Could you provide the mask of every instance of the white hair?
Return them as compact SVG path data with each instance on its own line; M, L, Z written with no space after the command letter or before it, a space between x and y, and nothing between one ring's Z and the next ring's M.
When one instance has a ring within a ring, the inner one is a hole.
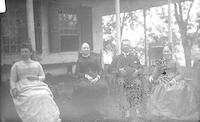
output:
M169 53L172 53L171 49L167 46L166 45L163 49L163 53L165 51L171 52Z
M84 50L82 49L86 47L90 48L89 44L85 42L85 43L82 44L81 49L82 50Z

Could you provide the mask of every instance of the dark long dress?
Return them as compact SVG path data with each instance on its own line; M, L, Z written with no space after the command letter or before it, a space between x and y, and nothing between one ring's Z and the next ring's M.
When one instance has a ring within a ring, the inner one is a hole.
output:
M88 57L82 57L81 54L77 62L76 69L76 73L78 77L78 82L79 82L75 87L73 95L73 102L75 105L85 109L91 108L89 109L97 108L97 106L102 105L102 104L104 101L104 99L107 95L108 89L106 84L102 78L99 78L101 79L96 82L98 83L91 85L89 80L85 78L85 74L87 74L93 77L94 79L97 75L101 76L102 69L101 66L100 59L98 55L94 53L90 53L92 54Z

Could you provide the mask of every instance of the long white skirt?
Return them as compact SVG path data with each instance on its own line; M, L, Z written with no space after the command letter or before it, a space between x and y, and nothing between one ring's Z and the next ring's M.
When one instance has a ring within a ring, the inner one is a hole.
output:
M22 80L18 82L17 81L16 86L19 91L19 96L16 98L13 97L13 101L17 112L19 116L22 120L24 122L60 122L60 113L58 108L55 102L54 102L52 93L48 87L44 82L38 81L34 81Z

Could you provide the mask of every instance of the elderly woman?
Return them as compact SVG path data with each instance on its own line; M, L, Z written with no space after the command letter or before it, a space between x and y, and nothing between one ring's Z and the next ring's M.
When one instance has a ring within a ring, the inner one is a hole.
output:
M22 60L17 62L13 65L11 69L10 84L10 90L16 110L19 116L22 120L24 122L59 122L61 121L59 117L60 113L58 108L55 102L54 102L52 93L48 87L43 81L45 80L45 75L42 67L40 63L31 59L32 51L31 45L29 44L23 44L20 50L21 52L21 56Z
M99 107L104 101L104 99L107 95L108 89L106 84L102 78L101 77L102 67L100 62L100 58L97 54L93 53L90 51L90 47L88 43L83 43L81 47L80 55L79 56L76 67L76 72L78 79L79 84L75 86L73 96L73 103L80 108L82 108L85 110L93 110Z
M150 114L154 116L157 119L162 119L160 120L154 120L157 121L165 120L174 121L186 122L191 121L197 121L198 119L197 102L194 96L194 91L187 81L183 77L181 68L176 61L173 60L171 50L166 45L163 50L163 58L161 59L157 62L157 66L154 71L151 77L150 76L150 81L157 84L154 90L147 103L147 107L150 112Z

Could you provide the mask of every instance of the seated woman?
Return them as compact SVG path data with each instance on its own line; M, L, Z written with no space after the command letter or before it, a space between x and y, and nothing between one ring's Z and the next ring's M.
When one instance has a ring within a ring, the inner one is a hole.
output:
M58 108L55 102L54 102L52 93L48 87L43 81L45 80L45 75L42 67L40 63L31 59L32 51L31 45L29 44L25 44L20 48L22 60L17 62L13 65L11 69L10 84L10 90L16 110L19 116L22 120L24 122L61 122L60 118L59 117L60 113Z
M81 49L79 58L77 62L76 69L76 73L78 77L78 82L79 82L74 89L73 98L72 96L73 102L73 103L82 108L90 108L94 107L96 108L99 104L104 102L104 98L106 97L108 93L108 89L106 84L102 78L101 79L101 74L102 70L99 56L98 56L90 51L90 47L89 44L85 43L83 43Z
M155 118L159 118L162 120L155 120L158 121L164 120L166 119L172 121L181 121L179 122L187 121L185 122L192 121L197 121L198 119L198 110L197 105L198 105L196 100L194 90L184 78L180 67L172 58L172 54L170 49L168 48L170 47L164 47L163 52L163 59L162 59L157 62L157 66L153 74L150 78L151 83L152 82L157 83L157 84L147 103L147 108L151 115Z

